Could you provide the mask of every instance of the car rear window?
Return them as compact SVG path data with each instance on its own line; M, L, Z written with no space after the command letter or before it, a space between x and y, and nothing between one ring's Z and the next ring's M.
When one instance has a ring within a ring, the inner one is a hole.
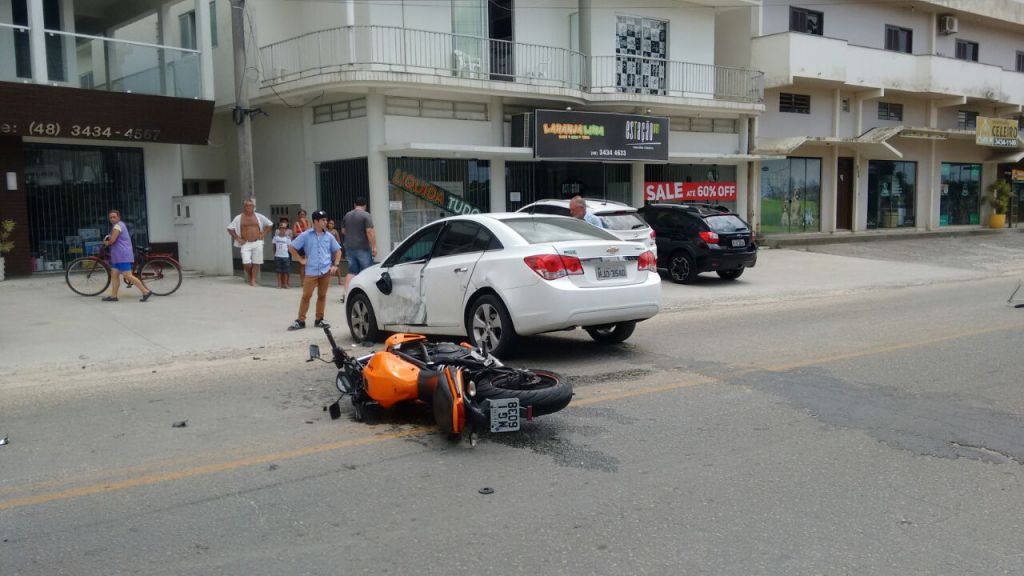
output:
M741 231L747 231L748 228L745 222L735 215L730 215L710 216L706 217L705 220L712 231L720 233L727 233Z
M647 227L646 223L636 212L624 211L625 212L607 213L598 214L598 217L603 223L606 229L615 230L633 230Z
M536 244L563 241L594 240L617 240L616 237L607 232L581 220L570 218L542 217L538 218L522 218L506 219L502 221L531 244Z

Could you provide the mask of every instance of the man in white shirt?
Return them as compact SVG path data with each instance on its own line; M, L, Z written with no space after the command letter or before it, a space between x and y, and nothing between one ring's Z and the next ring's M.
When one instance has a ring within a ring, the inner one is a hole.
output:
M246 276L251 286L256 286L256 280L259 276L261 266L263 262L264 238L273 228L273 224L269 219L255 211L255 201L250 198L243 201L243 212L234 218L227 228L229 234L241 251L241 257Z

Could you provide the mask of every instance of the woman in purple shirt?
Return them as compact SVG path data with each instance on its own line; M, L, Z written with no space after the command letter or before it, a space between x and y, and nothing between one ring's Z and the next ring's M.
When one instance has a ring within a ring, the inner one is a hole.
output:
M120 275L124 275L126 280L140 289L143 293L141 301L146 302L152 294L146 287L142 281L132 273L132 269L134 261L134 251L130 235L125 223L121 222L119 210L113 209L108 214L108 218L112 226L111 234L104 239L104 245L110 247L111 271L111 293L101 300L108 302L117 302L120 279Z

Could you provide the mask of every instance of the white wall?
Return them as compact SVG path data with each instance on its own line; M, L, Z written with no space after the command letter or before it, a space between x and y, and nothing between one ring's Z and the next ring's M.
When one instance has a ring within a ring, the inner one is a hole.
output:
M724 10L718 12L715 19L715 38L714 51L715 64L722 66L749 68L751 61L751 38L756 35L756 30L751 30L752 14L753 10L748 8Z
M228 180L228 155L236 154L235 148L228 149L227 132L236 130L230 119L230 115L221 113L214 116L211 126L209 144L205 146L197 145L182 145L182 170L183 178L187 180Z
M494 146L490 122L397 116L387 115L385 119L385 140L387 144L423 143Z
M515 0L514 5L514 38L516 42L559 47L571 50L569 31L569 18L571 14L579 10L579 3L575 0Z
M985 26L978 22L965 18L959 18L959 33L952 35L938 35L936 50L938 55L954 58L957 38L979 43L979 63L998 66L1006 70L1015 71L1016 51L1024 51L1024 26L1016 32Z
M812 89L796 86L780 90L766 90L765 98L766 102L766 111L760 120L759 134L760 138L780 138L794 136L828 137L832 135L832 122L833 94L831 90ZM800 94L807 94L811 96L810 115L779 112L779 92L788 92Z
M855 2L845 3L797 2L766 0L763 10L764 16L764 35L789 31L790 6L801 7L824 13L824 26L823 33L824 37L848 40L853 45L877 48L884 48L886 24L913 29L913 53L918 54L927 53L927 36L930 32L930 14L917 10L912 11L902 5L890 6L878 3L865 3Z
M176 233L173 223L173 198L182 194L182 160L179 146L164 144L143 144L149 228L149 238L151 242L176 242Z
M707 133L670 131L669 138L669 153L681 153L685 152L702 153L735 154L739 153L739 134Z
M367 117L310 125L310 146L313 162L319 162L355 158L367 156Z

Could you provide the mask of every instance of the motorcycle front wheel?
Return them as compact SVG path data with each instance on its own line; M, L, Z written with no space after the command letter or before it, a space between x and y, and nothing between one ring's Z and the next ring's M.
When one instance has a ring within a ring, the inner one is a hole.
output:
M571 384L554 372L530 369L532 370L498 371L490 372L480 377L475 381L476 389L474 400L517 398L523 407L532 407L532 416L539 416L560 411L568 405L573 395Z

